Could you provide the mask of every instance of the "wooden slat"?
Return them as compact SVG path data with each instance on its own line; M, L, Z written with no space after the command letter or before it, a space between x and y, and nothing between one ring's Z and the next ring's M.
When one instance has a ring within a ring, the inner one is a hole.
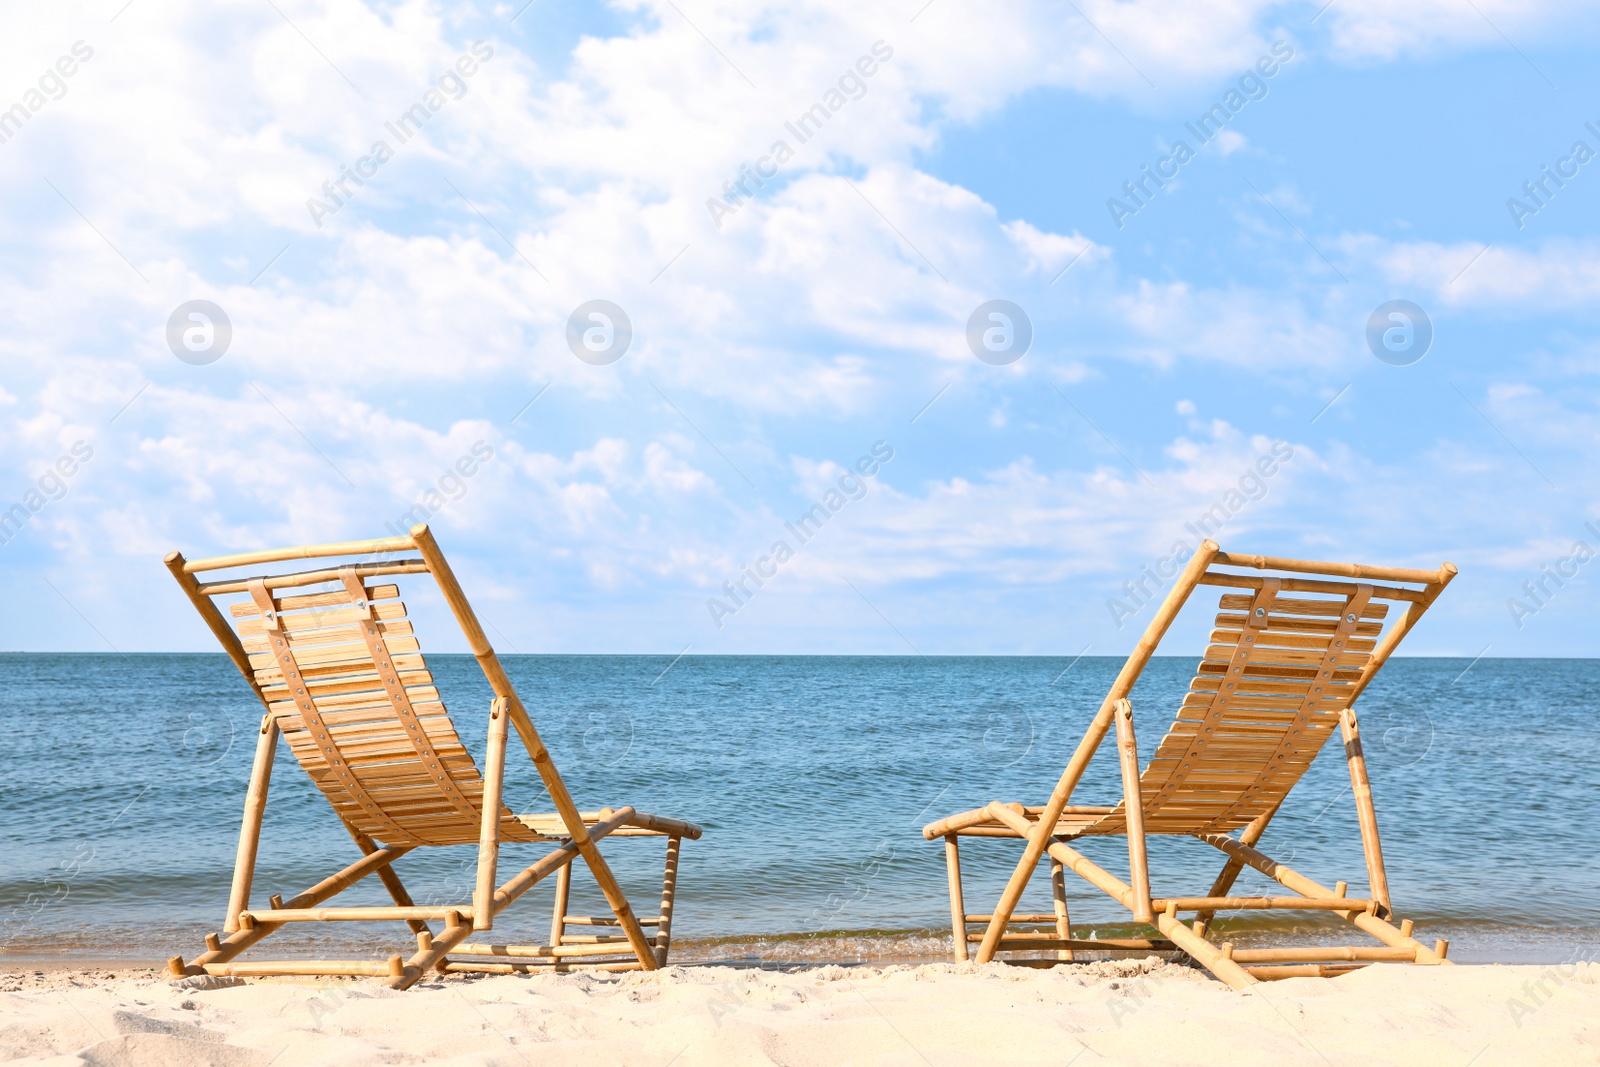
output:
M1343 599L1319 600L1279 597L1274 600L1270 613L1275 616L1290 615L1325 617L1342 616L1345 612ZM1242 610L1250 607L1253 599L1250 594L1224 594L1220 599L1219 607L1224 610ZM1384 619L1388 613L1388 604L1368 602L1358 615L1362 619Z
M1330 617L1306 617L1280 616L1271 620L1270 625L1273 632L1300 633L1331 633L1337 621ZM1242 629L1245 616L1220 613L1213 624L1218 628L1235 630ZM1355 633L1362 636L1373 636L1382 632L1383 626L1382 622L1358 622Z
M300 697L297 702L310 728L306 732L316 744L324 761L328 763L333 774L339 781L341 787L362 810L367 822L379 828L383 840L391 844L428 843L403 830L369 797L333 742L329 738L310 697ZM286 643L279 642L274 646L280 672L290 685L298 685L300 681L299 669ZM261 581L251 582L251 593L263 615L276 614L276 605Z
M280 629L290 633L349 624L359 621L363 616L354 609L347 607L329 607L308 611L282 613L279 617ZM373 603L372 608L375 617L382 621L391 622L403 618L406 613L405 603L391 600ZM266 632L263 622L258 615L240 619L237 625L240 635L256 635Z
M286 635L290 647L297 650L310 650L320 646L342 645L351 641L361 639L362 631L355 625L324 626L316 629L304 628L298 631L288 630ZM379 632L387 637L411 637L414 633L412 625L408 620L378 623ZM264 631L258 636L246 636L242 642L247 651L254 653L264 652L270 650L267 635L271 631Z

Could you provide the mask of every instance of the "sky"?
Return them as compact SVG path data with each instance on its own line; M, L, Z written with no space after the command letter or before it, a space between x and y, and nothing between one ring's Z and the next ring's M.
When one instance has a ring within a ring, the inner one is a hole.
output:
M955 2L951 0L371 3L349 0L103 0L5 7L0 21L0 549L0 650L212 651L211 639L160 560L377 536L427 520L503 651L516 653L1124 655L1153 612L1132 583L1207 532L1231 552L1431 568L1452 560L1461 573L1402 651L1425 656L1595 656L1599 526L1600 4L1469 0ZM427 649L463 648L426 591L415 598Z

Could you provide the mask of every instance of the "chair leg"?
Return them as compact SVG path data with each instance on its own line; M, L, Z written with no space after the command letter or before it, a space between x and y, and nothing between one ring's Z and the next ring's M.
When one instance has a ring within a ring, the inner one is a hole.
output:
M264 812L279 733L279 728L274 718L269 715L263 717L246 797L232 885L223 928L225 934L231 934L239 930L239 914L248 908Z
M1340 712L1340 723L1358 815L1372 898L1378 900L1382 909L1381 917L1387 917L1391 912L1391 903L1374 805L1362 747L1357 719L1353 709L1347 706Z
M681 839L677 836L668 836L664 867L663 890L655 950L658 966L665 967L670 946L671 923L675 901L675 888L679 859Z
M1139 773L1139 762L1130 701L1125 699L1118 702L1115 715L1124 792L1124 806L1129 853L1130 881L1134 895L1133 918L1139 923L1153 923L1142 801Z
M398 874L390 866L386 865L376 872L381 882L396 905L400 907L414 907L414 902L405 888ZM353 827L347 822L343 822L344 826L364 855L370 855L378 850L379 846L370 838ZM428 932L429 928L425 921L414 919L406 920L409 928L415 933Z
M567 863L558 870L556 878L555 897L549 943L552 947L561 946L565 929L565 921L567 915L573 864Z
M1063 940L1070 940L1070 921L1065 893L1064 867L1058 858L1051 856L1051 881L1056 923L1057 936ZM1075 952L1070 948L1064 948L1058 951L1057 958L1063 961L1073 961Z
M1115 703L1107 701L1097 713L1059 780L1041 816L1028 832L1022 855L1003 890L978 951L977 962L992 961L1014 910L1041 857L1046 853L1057 820L1112 723ZM1179 585L1190 578L1196 562L1192 561ZM1177 594L1176 586L1168 599L1170 603ZM1146 640L1157 625L1153 622L1151 631L1147 631Z
M386 983L391 989L404 990L413 985L425 975L428 969L444 961L448 952L466 939L473 932L470 911L465 914L453 913L444 930L437 937L424 933L418 934L418 950Z
M1227 895L1245 866L1243 860L1230 856L1211 887L1208 896L1219 897ZM1254 847L1281 806L1281 802L1262 814L1241 831L1239 838L1241 844ZM1215 916L1215 911L1202 911L1195 917L1193 930L1198 935L1204 937Z
M477 931L491 930L494 912L493 904L499 848L501 793L503 784L510 716L508 702L498 698L492 702L488 732L486 765L484 771L480 815L480 840L474 893L473 926Z
M945 845L953 937L953 955L955 962L966 962L969 958L964 903L959 854L958 835L953 833L945 836Z
M1201 834L1196 836L1232 857L1240 858L1248 865L1302 896L1323 897L1333 895L1334 891L1223 834ZM1389 947L1413 950L1418 964L1439 964L1447 962L1443 952L1429 948L1410 936L1411 925L1408 920L1397 926L1382 918L1359 911L1329 913L1341 917Z
M207 951L186 965L180 956L168 960L172 973L179 976L201 974L207 965L224 964L264 938L282 928L284 924L257 923L252 920L247 927L242 924L238 930L213 942L212 937L207 937ZM288 908L305 908L314 907L359 881L375 870L383 870L396 859L408 852L410 848L386 848L378 855L370 853L341 871L323 880L287 902Z

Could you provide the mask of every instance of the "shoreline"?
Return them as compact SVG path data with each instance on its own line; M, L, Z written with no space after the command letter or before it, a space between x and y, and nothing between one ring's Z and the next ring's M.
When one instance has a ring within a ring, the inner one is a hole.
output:
M949 963L910 966L799 964L778 968L705 964L619 974L431 975L410 991L396 992L371 979L224 979L63 970L0 983L0 1058L9 1063L83 1062L135 1067L199 1063L247 1067L447 1061L456 1064L781 1064L810 1067L840 1063L1061 1065L1093 1051L1091 1062L1174 1062L1221 1067L1349 1062L1401 1065L1591 1062L1600 1025L1600 964L1584 962L1563 967L1378 965L1334 979L1291 978L1234 992L1198 968L1148 958L1035 968Z

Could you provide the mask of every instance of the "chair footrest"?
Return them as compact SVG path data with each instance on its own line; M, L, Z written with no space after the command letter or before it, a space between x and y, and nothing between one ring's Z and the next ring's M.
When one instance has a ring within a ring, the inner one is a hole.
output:
M630 955L632 951L625 937L602 941L554 946L544 945L499 945L480 943L464 943L453 949L451 954L479 957L495 957L505 959L557 959L577 957ZM657 947L658 938L647 937L646 941L652 948Z
M1252 963L1295 962L1300 963L1354 961L1381 962L1415 962L1416 949L1407 948L1373 947L1311 946L1303 948L1234 949L1230 958L1239 964Z
M355 921L395 921L432 920L448 922L452 915L457 915L464 922L470 923L473 911L473 906L469 903L450 907L409 907L391 906L295 909L272 909L264 911L245 911L240 913L241 922L248 920L262 924L298 922Z
M644 966L636 960L602 961L587 962L582 960L528 958L504 962L487 962L476 959L464 960L444 960L434 968L441 972L504 974L529 973L543 969L563 971L580 969L612 972L642 970Z
M1309 910L1371 912L1377 908L1377 902L1370 899L1335 897L1313 897L1285 896L1281 897L1223 897L1159 898L1151 901L1152 909L1158 913L1174 905L1177 911L1186 912L1240 910Z
M201 970L208 975L228 977L329 976L396 977L404 971L399 956L389 961L337 961L315 960L261 961L201 965Z
M1243 968L1250 976L1258 980L1265 981L1307 977L1322 978L1332 978L1362 969L1368 964L1345 964L1341 965L1319 964L1271 966L1250 966Z
M1025 935L1007 934L999 943L997 951L1037 950L1048 949L1067 949L1091 951L1144 951L1157 952L1178 951L1177 946L1171 941L1155 939L1117 939L1097 940L1063 939L1053 935ZM980 943L983 937L982 933L968 936L969 943Z

